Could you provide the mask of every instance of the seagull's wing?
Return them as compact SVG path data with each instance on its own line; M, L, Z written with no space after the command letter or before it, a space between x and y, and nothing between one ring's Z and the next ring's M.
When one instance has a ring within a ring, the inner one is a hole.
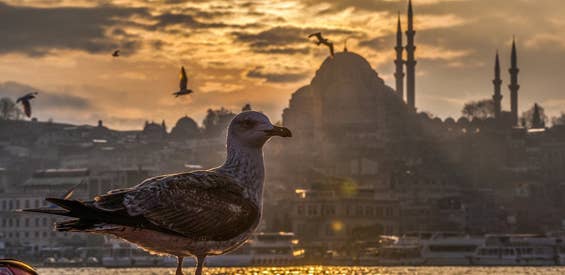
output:
M121 212L125 210L129 216L138 220L143 218L163 231L176 233L191 238L202 240L227 240L240 234L252 226L258 220L259 210L257 206L242 197L243 190L228 177L214 172L200 171L198 172L181 174L158 178L148 182L143 183L135 188L97 197L94 205L102 209L117 211Z
M25 99L18 99L19 102L20 100L24 108L24 111L27 117L30 117L31 115L31 106L29 100Z
M179 75L180 81L180 89L182 90L186 90L187 86L188 79L185 71L184 67L181 67L181 71Z
M314 36L316 36L319 40L323 39L321 37L321 32L316 32L318 33L313 33L308 36L308 38L310 38Z

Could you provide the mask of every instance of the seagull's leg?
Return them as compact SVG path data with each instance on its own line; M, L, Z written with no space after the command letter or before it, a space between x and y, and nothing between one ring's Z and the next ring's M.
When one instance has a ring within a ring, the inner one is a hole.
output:
M177 258L177 264L176 275L183 275L182 268L183 261L183 257L179 256Z
M206 256L204 255L202 256L197 256L197 267L195 273L195 275L201 275L202 273L203 266L205 259Z

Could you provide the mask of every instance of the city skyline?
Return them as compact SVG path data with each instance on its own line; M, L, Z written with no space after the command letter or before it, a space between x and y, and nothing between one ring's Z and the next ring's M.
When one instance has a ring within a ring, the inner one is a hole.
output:
M327 51L312 44L306 37L309 32L320 30L334 42L337 52L342 50L345 39L349 37L348 49L365 57L390 87L394 87L394 64L397 15L400 11L402 29L406 30L406 9L408 1L278 1L270 6L259 2L170 2L156 4L148 1L59 1L48 5L43 1L9 1L0 3L5 15L0 20L2 24L14 27L0 31L6 41L0 48L0 94L14 99L28 90L26 85L39 89L41 93L34 104L38 119L81 124L95 124L98 119L115 129L140 129L145 120L173 122L186 114L201 122L207 108L225 107L237 111L246 103L278 120L292 93L307 84L327 55ZM430 112L440 117L459 117L464 102L492 97L492 71L495 52L499 49L502 72L502 110L510 110L508 86L512 35L516 34L520 71L520 90L519 115L537 102L542 105L549 116L557 116L564 109L565 95L560 94L561 80L557 74L562 63L565 43L560 34L564 22L557 16L565 7L556 1L499 1L487 4L469 0L447 1L422 0L413 2L416 37L416 104L417 110ZM180 65L186 65L189 81L196 93L184 99L176 100L169 94L177 88ZM110 54L118 47L122 56L113 59Z

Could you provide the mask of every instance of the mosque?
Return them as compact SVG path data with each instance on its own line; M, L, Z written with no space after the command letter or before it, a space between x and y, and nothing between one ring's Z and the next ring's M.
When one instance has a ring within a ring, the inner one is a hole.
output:
M284 209L285 216L270 224L287 224L286 229L301 234L311 234L322 242L343 241L359 228L376 228L385 234L396 234L413 230L455 230L481 232L534 230L542 224L547 227L556 226L564 217L549 214L544 222L534 222L528 217L539 217L539 211L549 211L544 199L535 195L546 192L563 195L555 200L556 205L565 198L565 192L559 183L565 181L565 173L558 168L565 166L565 128L557 127L532 130L518 126L518 68L516 42L512 43L509 92L511 111L501 111L502 91L501 71L498 53L495 58L493 105L495 116L484 119L450 118L442 120L417 111L414 11L410 0L407 13L408 19L405 46L399 17L396 37L395 88L389 87L364 57L349 51L339 52L324 61L309 84L302 87L292 94L288 107L283 112L283 125L293 130L293 141L274 141L277 152L267 164L274 163L272 167L267 167L272 191L278 185L295 191L300 196L273 207L279 212ZM332 222L337 219L345 224L342 232L332 232ZM513 224L507 224L501 216L514 220ZM377 215L384 208L389 215ZM525 195L517 199L516 194Z

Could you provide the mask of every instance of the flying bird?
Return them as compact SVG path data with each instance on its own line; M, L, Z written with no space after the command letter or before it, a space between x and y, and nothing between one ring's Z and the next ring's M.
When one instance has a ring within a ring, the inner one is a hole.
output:
M323 44L327 46L328 47L330 51L330 54L333 58L334 54L334 47L332 42L322 36L321 32L316 32L318 33L313 33L308 36L308 38L315 37L317 38L317 41L313 42L317 45Z
M28 212L37 212L72 217L73 219L55 223L55 229L61 231L84 232L113 235L135 244L152 253L176 256L178 260L176 275L182 275L183 257L195 257L197 261L196 274L201 275L205 257L212 255L220 255L234 250L244 243L253 232L259 223L262 207L262 198L264 174L262 147L272 136L291 137L291 132L287 128L274 126L264 114L253 111L239 113L228 126L227 145L227 157L223 165L213 169L153 177L145 180L139 184L130 188L113 190L88 201L54 198L45 199L61 207L57 209L38 208L22 210Z
M173 93L174 96L175 94L175 97L183 96L191 94L193 91L187 88L188 79L184 67L181 67L181 70L179 76L180 82L180 86L179 84L180 90L178 91Z
M31 115L31 106L30 101L35 98L36 95L38 95L38 92L31 92L33 93L29 93L21 97L16 100L16 103L20 103L23 105L25 114L29 118Z
M119 54L120 50L115 50L112 55L114 57L119 57L120 55Z

